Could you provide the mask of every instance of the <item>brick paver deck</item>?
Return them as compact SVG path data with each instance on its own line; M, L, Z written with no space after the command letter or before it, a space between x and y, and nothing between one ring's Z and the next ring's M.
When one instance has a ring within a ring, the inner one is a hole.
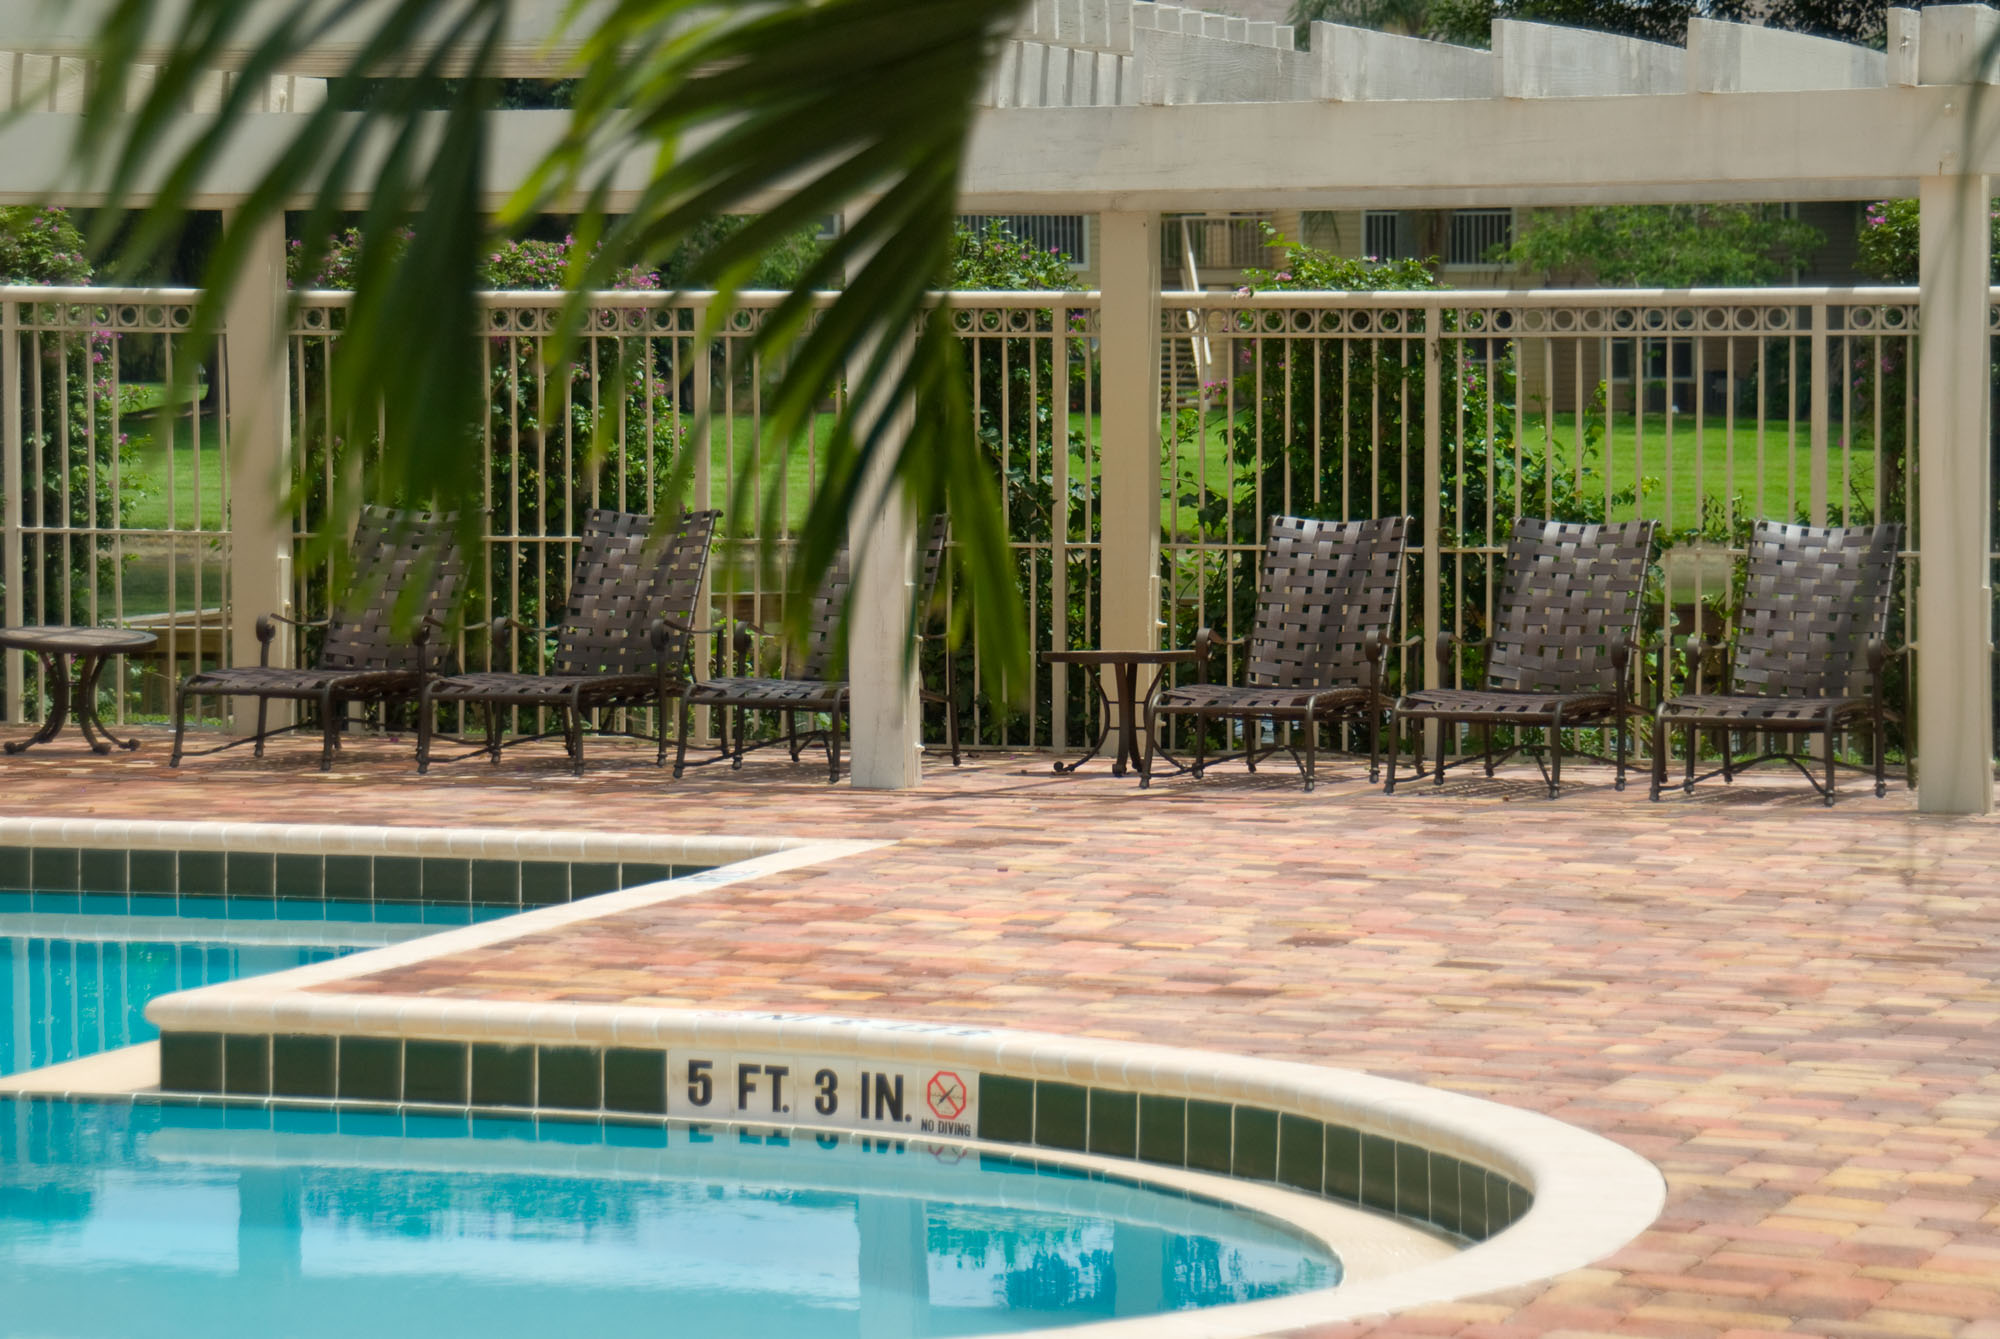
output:
M140 755L97 760L62 747L0 762L0 809L13 814L520 826L896 839L876 853L372 978L343 988L458 996L792 1009L983 1023L1198 1046L1371 1071L1534 1108L1623 1142L1660 1165L1671 1187L1665 1216L1616 1256L1546 1284L1324 1333L1477 1336L1619 1334L1701 1339L1769 1334L2000 1337L2000 821L1920 818L1900 788L1878 802L1859 784L1829 812L1795 779L1712 787L1653 806L1639 787L1615 795L1602 768L1577 767L1578 789L1551 805L1522 773L1381 797L1337 759L1334 783L1304 797L1290 768L1168 781L1147 794L1101 773L1060 779L1035 755L983 756L909 794L827 788L814 765L754 760L740 775L711 767L677 784L615 749L580 782L545 755L415 777L405 747L366 741L329 777L292 749L273 760L196 762L170 774L157 734Z

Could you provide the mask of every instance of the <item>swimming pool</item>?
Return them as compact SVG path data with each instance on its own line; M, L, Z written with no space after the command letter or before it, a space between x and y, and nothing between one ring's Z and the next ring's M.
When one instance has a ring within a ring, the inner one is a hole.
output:
M0 1077L155 1039L159 1032L142 1015L149 1000L179 990L288 969L511 913L516 907L253 897L0 891Z
M0 1290L10 1334L182 1336L536 1336L562 1334L727 1336L762 1333L821 1339L1014 1332L1289 1295L1339 1283L1341 1262L1306 1233L1213 1200L1026 1158L905 1141L687 1125L541 1122L496 1116L0 1099Z

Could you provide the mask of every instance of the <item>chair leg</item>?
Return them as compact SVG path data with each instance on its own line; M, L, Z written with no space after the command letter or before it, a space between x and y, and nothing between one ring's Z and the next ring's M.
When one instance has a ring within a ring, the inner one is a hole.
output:
M483 714L486 742L486 751L490 765L496 765L500 762L501 752L501 739L500 710L498 704L490 701L484 705Z
M188 687L184 683L177 688L175 700L175 734L169 761L170 768L178 768L183 758L185 731L185 718L188 699L190 694Z
M1734 776L1733 749L1733 731L1726 726L1714 733L1722 759L1722 773L1725 784L1733 784Z
M791 760L795 763L799 760L801 749L797 731L796 718L796 712L788 711L784 712L787 734L787 743Z
M1435 752L1435 773L1434 784L1439 787L1443 786L1445 775L1446 737L1448 733L1445 720L1438 720L1437 725L1437 740Z
M572 762L572 775L578 777L583 776L584 766L583 726L584 722L583 710L579 700L572 702L567 713L570 724L569 751Z
M1649 798L1656 803L1659 799L1666 780L1666 759L1668 732L1664 716L1655 714L1652 735L1653 755Z
M1156 733L1158 728L1158 709L1149 704L1146 716L1146 747L1138 765L1140 789L1149 789L1152 775Z
M1304 740L1303 760L1304 764L1304 791L1309 794L1313 789L1315 781L1315 770L1318 723L1309 710L1303 726Z
M841 717L843 708L837 705L829 714L827 751L829 767L828 784L837 784L839 777L839 759L842 742Z
M1254 726L1254 719L1245 717L1242 722L1246 764L1249 772L1253 774L1257 771L1257 761L1256 746L1259 741Z
M740 770L743 763L744 751L743 743L745 730L743 709L739 708L735 711L734 749L732 759L732 770Z
M1385 794L1393 795L1396 783L1396 771L1399 759L1400 747L1399 727L1401 723L1398 714L1391 708L1389 730L1390 739L1386 762L1387 769L1384 779ZM1380 724L1378 715L1377 727L1379 731Z
M1873 714L1872 723L1875 781L1875 794L1878 799L1886 796L1885 733L1885 725L1882 714L1879 710Z
M256 738L253 747L253 757L261 759L264 755L268 705L269 699L261 696L257 699Z
M1550 765L1548 784L1549 799L1559 798L1560 790L1561 762L1560 717L1558 716L1548 728L1547 736Z
M1490 779L1495 776L1495 759L1492 744L1493 727L1490 721L1482 725L1481 734L1485 776Z
M416 762L419 775L427 774L429 765L435 706L429 683L426 682L420 692L417 707L417 729Z
M1685 768L1682 786L1684 793L1691 793L1693 787L1700 733L1698 726L1689 725L1685 733Z
M955 658L948 644L945 648L945 682L944 699L946 710L947 738L953 767L960 766L959 720L955 676Z
M672 776L677 780L683 776L685 768L688 739L691 727L691 693L684 690L679 698L678 718L679 722L677 747ZM718 717L726 716L726 711L718 711Z
M333 696L331 688L319 693L323 732L322 751L320 770L325 773L331 770L332 759L337 745L337 723L333 709Z
M1834 749L1835 723L1830 711L1825 721L1823 736L1826 789L1824 797L1825 806L1831 807L1834 803L1835 775L1835 760Z
M1627 750L1627 716L1621 711L1616 714L1614 726L1616 733L1616 771L1614 783L1614 789L1621 792L1626 788Z
M1369 780L1372 785L1380 779L1380 753L1382 714L1378 707L1371 703L1369 715L1370 757Z

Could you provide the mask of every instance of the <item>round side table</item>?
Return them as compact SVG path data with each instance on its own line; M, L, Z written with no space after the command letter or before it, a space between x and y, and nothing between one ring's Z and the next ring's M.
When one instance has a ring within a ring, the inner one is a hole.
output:
M112 628L54 626L0 629L0 647L32 652L41 661L49 681L51 698L50 713L38 732L26 740L6 742L4 749L10 755L57 738L74 708L77 726L94 752L107 755L114 744L127 751L139 748L139 739L117 740L97 713L96 688L105 663L111 656L150 648L158 639L151 633Z

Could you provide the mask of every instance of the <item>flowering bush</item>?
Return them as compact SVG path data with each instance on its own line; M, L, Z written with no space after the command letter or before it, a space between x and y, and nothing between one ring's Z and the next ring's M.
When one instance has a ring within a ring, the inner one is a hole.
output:
M1888 283L1915 284L1919 279L1920 229L1918 201L1912 199L1877 201L1866 207L1857 235L1858 266L1865 272ZM1992 211L1994 277L2000 281L2000 211Z
M0 207L0 283L61 286L89 284L94 270L85 256L83 239L63 209L54 207Z
M24 460L41 463L39 488L28 490L23 499L23 518L28 524L69 529L67 536L46 541L68 550L46 554L41 589L28 591L30 619L46 622L86 620L92 594L110 595L117 562L108 532L128 520L142 493L136 450L125 432L116 432L113 451L92 448L113 440L119 391L112 377L111 354L119 335L95 329L86 333L38 339L40 406L24 409ZM82 237L63 208L0 207L0 284L50 286L87 286L94 275Z

